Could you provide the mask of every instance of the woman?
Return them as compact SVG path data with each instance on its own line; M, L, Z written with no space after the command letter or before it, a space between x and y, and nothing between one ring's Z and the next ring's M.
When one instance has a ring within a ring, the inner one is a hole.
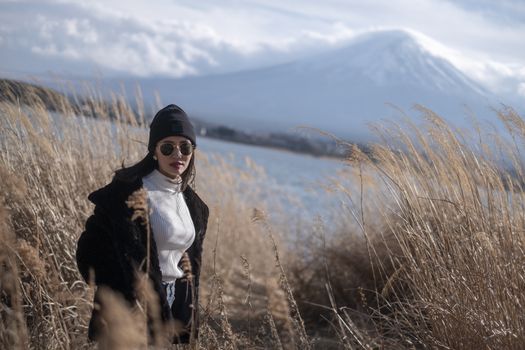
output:
M88 333L89 339L95 340L106 331L107 321L103 319L101 295L102 286L120 294L134 308L137 304L136 282L137 270L147 273L159 306L149 310L158 310L158 314L148 316L149 336L158 336L154 320L160 320L162 325L176 324L178 328L172 343L187 343L198 333L198 293L202 246L206 230L209 211L206 205L188 184L195 176L194 150L196 146L196 137L193 127L184 111L176 105L168 105L156 114L150 126L148 154L134 166L117 170L111 183L89 195L88 199L95 204L94 214L88 218L84 231L79 238L76 255L78 268L87 283L94 281L98 288L95 294L94 307ZM147 214L137 218L134 210L130 205L130 199L135 198L142 188L147 194Z

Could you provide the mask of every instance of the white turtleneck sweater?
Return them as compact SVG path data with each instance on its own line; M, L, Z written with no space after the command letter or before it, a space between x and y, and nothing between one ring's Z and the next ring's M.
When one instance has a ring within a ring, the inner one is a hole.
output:
M148 196L148 202L150 210L150 224L156 243L159 256L159 260L163 281L170 282L182 277L184 273L178 266L183 253L190 247L194 240L195 236L195 229L187 206L180 188L180 183L175 182L168 177L162 174L157 170L155 170L143 178L143 187L147 190Z

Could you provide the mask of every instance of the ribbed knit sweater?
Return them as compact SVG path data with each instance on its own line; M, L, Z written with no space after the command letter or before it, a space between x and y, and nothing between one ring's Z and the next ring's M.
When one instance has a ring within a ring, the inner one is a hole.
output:
M170 282L182 277L184 273L178 266L183 253L190 247L195 238L195 229L187 206L180 188L180 183L177 182L155 170L143 178L143 185L148 194L148 202L150 210L150 225L156 242L162 276L163 281Z

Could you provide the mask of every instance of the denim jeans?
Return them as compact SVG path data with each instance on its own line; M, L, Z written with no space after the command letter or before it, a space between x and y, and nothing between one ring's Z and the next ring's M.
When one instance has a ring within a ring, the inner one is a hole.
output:
M170 309L175 299L175 281L169 282L164 282L163 280L162 284L164 287L166 292L167 300L169 304L170 307Z

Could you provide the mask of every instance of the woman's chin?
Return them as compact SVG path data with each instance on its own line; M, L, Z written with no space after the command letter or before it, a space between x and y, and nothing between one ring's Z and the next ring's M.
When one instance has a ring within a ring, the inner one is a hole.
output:
M172 179L180 178L181 177L181 173L180 172L175 170L175 171L170 169L168 172L166 169L159 169L159 173L160 172L164 175Z

